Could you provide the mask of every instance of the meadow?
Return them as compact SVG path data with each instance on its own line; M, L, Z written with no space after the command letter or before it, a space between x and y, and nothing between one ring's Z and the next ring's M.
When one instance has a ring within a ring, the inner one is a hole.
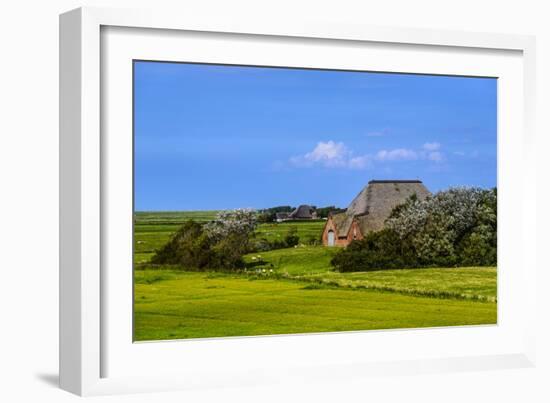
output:
M297 247L250 254L244 257L248 267L240 273L231 274L215 272L201 273L186 271L173 267L151 267L146 264L156 248L162 246L183 221L192 218L198 221L207 221L215 217L216 211L198 212L137 213L135 223L135 236L134 337L136 341L316 332L490 324L496 323L497 317L496 267L488 267L407 269L349 273L339 273L332 270L330 260L339 249L319 246L307 246L301 243ZM320 236L325 221L309 221L260 224L256 236L272 239L284 236L290 226L296 226L301 241Z
M310 220L306 221L290 221L278 223L264 223L260 224L255 234L257 238L266 238L268 241L283 240L289 229L293 227L297 229L297 234L302 242L321 241L320 237L326 221L324 220Z
M134 337L136 341L212 337L219 337L357 330L488 324L496 322L496 305L491 303L401 295L397 293L365 290L357 291L328 287L312 287L298 281L286 280L249 278L243 276L214 273L195 273L179 271L141 271L136 271L135 283L135 296Z
M156 250L166 243L182 223L191 219L198 222L206 222L214 219L216 215L217 211L211 210L209 211L156 212L138 212L135 214L134 229L134 255L135 263L147 263ZM265 238L269 241L282 240L288 232L291 227L295 227L299 236L301 241L309 241L313 239L320 241L320 235L325 224L325 220L311 220L307 221L297 221L277 223L264 223L260 224L256 232L257 239Z
M466 299L492 302L496 302L496 278L497 274L496 267L427 268L386 270L367 272L341 273L331 270L330 261L338 249L319 246L307 246L303 245L296 248L275 250L267 252L251 254L245 257L246 262L256 262L255 269L273 269L276 273L280 273L295 280L328 286L355 289L364 289L397 292L404 294L445 298Z

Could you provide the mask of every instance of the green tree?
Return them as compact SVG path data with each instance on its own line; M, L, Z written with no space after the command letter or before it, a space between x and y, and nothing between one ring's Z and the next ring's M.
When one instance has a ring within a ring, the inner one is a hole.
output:
M170 264L179 265L187 268L202 269L208 266L211 261L212 256L211 249L212 244L211 240L204 231L202 224L191 220L184 223L164 246L157 250L151 261L154 264Z
M235 270L244 267L243 255L251 250L250 239L257 225L256 214L253 210L240 210L224 211L219 213L214 221L203 225L193 221L188 221L182 225L178 231L171 237L170 241L157 251L151 261L155 264L170 264L182 266L187 269L204 270Z
M284 241L287 246L288 247L292 247L298 245L299 241L300 240L298 235L297 234L297 227L295 226L291 226L288 230L286 235L285 236Z

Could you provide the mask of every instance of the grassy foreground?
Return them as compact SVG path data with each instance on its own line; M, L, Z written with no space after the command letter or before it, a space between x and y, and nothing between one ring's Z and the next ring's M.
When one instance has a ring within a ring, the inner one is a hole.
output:
M439 299L368 290L352 291L348 289L313 287L298 281L269 279L263 280L251 280L243 276L217 274L145 270L136 271L135 298L134 335L135 341L231 336L237 336L400 328L488 324L496 322L496 303L449 299Z
M199 273L170 268L135 270L134 303L134 337L136 341L338 331L492 324L497 321L497 268L436 268L347 273L338 273L331 270L330 261L339 248L300 245L296 247L246 255L247 271L239 274ZM216 211L194 212L156 212L137 213L135 223L135 263L148 263L155 250L163 245L184 221L191 219L204 222L215 218ZM282 239L292 225L297 228L301 242L320 236L324 220L260 224L256 237L271 240Z

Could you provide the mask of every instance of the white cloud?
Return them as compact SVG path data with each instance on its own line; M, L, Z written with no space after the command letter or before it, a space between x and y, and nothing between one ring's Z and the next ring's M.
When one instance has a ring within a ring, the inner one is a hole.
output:
M350 150L341 142L327 141L329 142L319 142L313 150L301 156L292 157L290 161L292 165L300 167L309 167L317 165L329 168L366 169L371 165L371 156L367 155L358 156L354 156L352 151Z
M327 167L340 167L346 165L351 153L342 142L327 141L329 142L319 142L313 150L305 154L306 155L291 158L291 162L295 165L302 166L310 166L317 163Z
M430 143L426 143L423 145L423 149L427 151L435 151L440 149L441 145L440 143L436 142L432 142Z
M334 162L343 160L349 152L345 146L342 142L336 143L333 141L325 142L319 142L312 152L306 154L305 159L315 162L322 161Z
M341 142L336 142L331 140L326 142L318 142L312 151L308 152L303 155L290 158L290 163L297 167L304 167L321 166L327 168L358 169L358 170L371 168L375 162L386 163L400 161L427 160L435 163L439 163L445 160L445 154L440 150L441 146L439 143L425 143L420 149L398 148L387 150L381 150L373 154L356 155L347 147Z
M383 150L379 151L376 155L376 159L380 161L387 161L410 160L414 160L418 158L418 154L414 150L401 148L390 150Z

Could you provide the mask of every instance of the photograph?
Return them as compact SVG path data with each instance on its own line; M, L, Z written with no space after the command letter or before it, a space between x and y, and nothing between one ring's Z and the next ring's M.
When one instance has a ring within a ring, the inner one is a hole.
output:
M133 338L134 342L209 338L488 325L497 325L497 78L366 71L133 60Z

